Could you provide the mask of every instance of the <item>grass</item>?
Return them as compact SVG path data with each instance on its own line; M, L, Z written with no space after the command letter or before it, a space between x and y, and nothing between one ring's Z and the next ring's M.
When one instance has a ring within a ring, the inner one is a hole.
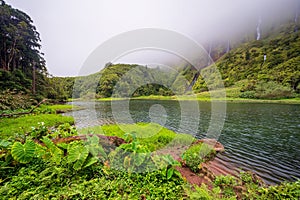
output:
M154 151L164 147L167 145L185 145L183 146L189 145L195 140L191 135L187 134L176 134L175 132L154 123L139 123L135 124L127 124L107 125L84 128L78 131L82 134L94 133L97 134L102 134L110 136L117 136L125 139L125 133L134 133L139 140L140 144L147 147L150 151Z
M56 112L65 113L65 112L69 112L74 110L78 110L82 109L81 107L67 104L60 104L56 105L42 105L38 108L42 110L44 109L48 109L53 110Z
M12 136L16 134L22 134L27 133L31 131L32 127L37 126L39 122L44 122L46 127L55 127L61 124L67 123L74 124L74 119L71 117L64 116L53 114L41 114L37 115L27 115L16 118L4 118L0 119L0 133L1 137L7 137Z

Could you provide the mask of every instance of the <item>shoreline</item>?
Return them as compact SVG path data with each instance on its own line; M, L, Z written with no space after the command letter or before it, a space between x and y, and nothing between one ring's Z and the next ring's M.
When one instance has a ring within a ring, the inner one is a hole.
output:
M234 98L211 98L213 99L207 98L193 98L185 96L177 96L179 97L173 96L168 97L164 96L141 96L143 97L123 98L107 98L95 99L93 100L101 102L110 101L114 101L135 100L159 100L164 101L162 100L169 101L198 101L203 102L222 101L220 102L225 101L231 103L257 103L276 104L291 104L300 105L300 100L299 98L271 100L263 99L254 99ZM81 99L72 99L72 101L85 101L87 100Z

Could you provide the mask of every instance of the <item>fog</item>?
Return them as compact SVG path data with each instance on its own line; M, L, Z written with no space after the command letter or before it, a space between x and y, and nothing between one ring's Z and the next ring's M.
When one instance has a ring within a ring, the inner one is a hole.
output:
M201 45L205 45L212 42L217 41L237 40L246 33L254 35L257 29L257 25L261 19L262 38L264 33L264 27L275 25L287 19L293 20L297 10L299 10L299 1L295 0L191 0L129 0L125 1L109 0L89 0L85 1L77 0L28 0L24 1L16 0L7 0L6 2L14 7L24 11L31 16L37 28L41 35L42 43L42 52L44 52L48 70L52 74L56 76L74 76L78 74L83 64L90 54L101 44L116 35L129 31L142 28L156 28L172 30L184 35L196 41ZM118 62L138 63L161 63L161 59L171 59L176 60L171 56L158 56L157 53L144 53L122 57Z

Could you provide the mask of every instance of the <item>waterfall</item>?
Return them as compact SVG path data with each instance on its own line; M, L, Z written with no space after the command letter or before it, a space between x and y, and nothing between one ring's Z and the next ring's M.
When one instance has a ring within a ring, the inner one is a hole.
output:
M212 47L212 43L210 43L209 46L208 59L208 65L207 63L208 67L211 63L211 59Z
M261 28L262 20L260 16L259 18L256 30L257 30L257 40L260 40L261 36Z
M230 40L227 41L227 46L226 53L227 53L231 50L230 45Z

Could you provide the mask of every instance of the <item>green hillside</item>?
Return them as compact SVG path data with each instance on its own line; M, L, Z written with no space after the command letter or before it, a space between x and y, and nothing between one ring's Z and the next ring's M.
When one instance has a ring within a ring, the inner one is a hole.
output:
M219 59L216 63L224 81L225 87L240 87L240 97L251 98L265 98L269 99L278 98L288 98L296 96L300 91L300 32L294 32L294 24L286 24L281 26L278 30L274 32L262 40L244 43L229 52ZM198 92L207 90L206 84L200 76L193 88L194 91ZM209 73L209 67L203 71L204 75ZM208 76L209 78L213 80L214 76Z

